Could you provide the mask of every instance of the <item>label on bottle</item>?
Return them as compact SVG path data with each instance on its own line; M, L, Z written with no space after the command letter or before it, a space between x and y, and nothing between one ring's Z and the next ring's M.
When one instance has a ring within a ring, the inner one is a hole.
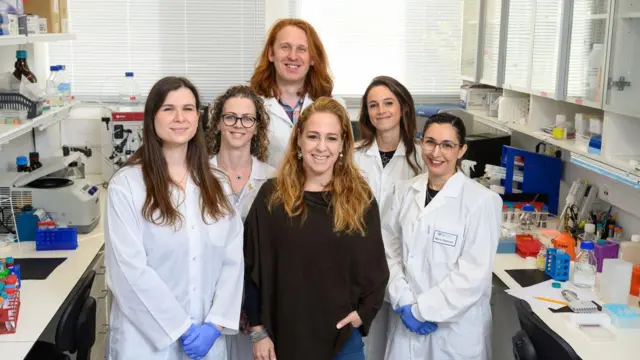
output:
M576 286L583 287L594 287L595 285L596 280L596 276L594 275L582 273L574 273L574 279L573 281Z

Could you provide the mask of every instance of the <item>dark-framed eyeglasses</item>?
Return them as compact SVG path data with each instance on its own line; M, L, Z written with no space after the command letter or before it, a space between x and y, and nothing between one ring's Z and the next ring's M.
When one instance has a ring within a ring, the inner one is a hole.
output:
M442 142L438 143L433 139L429 138L425 138L422 144L423 150L427 152L431 152L435 151L436 146L439 146L443 154L447 155L452 153L459 145L459 144L446 140Z
M221 117L225 125L230 126L235 126L238 120L244 128L250 128L254 126L256 122L256 117L246 115L239 117L234 114L222 114Z

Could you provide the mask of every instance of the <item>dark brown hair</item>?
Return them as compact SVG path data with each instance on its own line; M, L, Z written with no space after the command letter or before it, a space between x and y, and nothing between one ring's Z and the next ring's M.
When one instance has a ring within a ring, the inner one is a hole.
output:
M156 225L169 225L177 229L181 226L183 217L172 202L170 194L170 185L179 186L169 177L168 167L162 151L162 140L157 134L155 128L155 117L170 92L185 88L189 89L194 95L196 102L196 109L200 109L200 99L196 88L190 81L182 77L165 77L157 82L150 91L144 108L143 139L142 145L127 162L124 166L140 166L146 188L146 196L142 211L144 219ZM205 143L203 124L199 121L195 136L188 143L186 159L189 173L193 181L200 190L201 198L200 202L202 219L207 222L207 217L217 221L224 216L234 212L226 197L222 187L215 174L216 170L209 164Z
M226 102L232 98L244 98L252 101L256 110L256 121L254 125L256 128L255 133L251 140L250 153L262 162L266 162L268 158L268 148L269 144L268 129L270 120L269 116L264 107L264 100L259 96L248 86L242 85L238 85L230 88L223 94L216 98L215 102L209 108L209 121L205 128L205 136L209 157L218 154L220 150L221 135L216 126L221 122L223 108Z
M383 86L393 93L399 101L402 112L400 123L400 137L406 149L406 161L417 176L422 170L418 164L417 155L415 150L416 140L416 118L414 102L412 97L407 88L395 79L387 76L378 76L372 80L362 97L359 120L361 137L363 140L357 149L367 149L371 147L375 138L376 133L376 129L369 117L367 99L369 93L374 87Z
M293 26L298 28L305 32L308 40L310 59L314 63L310 67L305 79L303 87L299 95L309 94L310 98L315 100L323 96L331 96L333 89L333 81L329 73L329 69L327 55L319 36L314 28L306 21L299 19L293 19L289 18L280 20L274 24L270 30L263 50L259 58L255 69L250 81L251 88L260 96L277 98L281 95L276 82L276 70L274 64L269 61L269 54L272 50L279 32L287 26Z

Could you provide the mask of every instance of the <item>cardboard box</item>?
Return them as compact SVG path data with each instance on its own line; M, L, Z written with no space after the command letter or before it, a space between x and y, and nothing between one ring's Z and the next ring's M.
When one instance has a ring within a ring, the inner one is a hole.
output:
M32 14L47 19L47 27L48 33L61 33L59 12L60 11L59 0L25 0L24 9L25 14Z
M46 18L39 18L39 32L42 34L48 33L48 23Z
M60 32L65 33L70 33L68 17L69 19L68 11L68 7L67 0L58 0L59 2L59 6Z
M40 32L39 17L36 15L24 15L22 16L26 18L26 34L31 35L39 34Z

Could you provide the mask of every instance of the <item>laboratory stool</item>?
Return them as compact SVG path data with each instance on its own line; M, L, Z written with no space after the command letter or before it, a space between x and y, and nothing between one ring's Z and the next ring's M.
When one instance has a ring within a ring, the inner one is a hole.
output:
M545 324L532 310L529 304L525 301L517 298L514 302L521 328L512 338L514 357L518 360L533 360L550 359L579 360L580 358L568 343Z
M88 270L80 279L65 302L62 314L56 328L55 339L55 343L51 343L43 341L37 341L27 355L25 360L37 360L41 359L62 360L68 360L72 358L64 352L71 354L77 353L75 357L76 360L89 360L92 346L95 342L96 320L96 301L93 297L89 296L96 274L95 270Z

